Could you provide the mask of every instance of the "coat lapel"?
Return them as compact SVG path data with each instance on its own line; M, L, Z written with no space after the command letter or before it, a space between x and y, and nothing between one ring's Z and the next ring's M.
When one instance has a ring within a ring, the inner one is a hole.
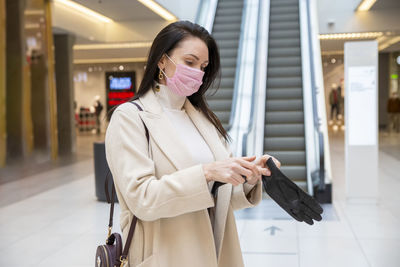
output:
M190 152L186 146L179 137L178 133L165 114L153 90L149 90L146 94L139 98L140 101L144 108L145 112L140 112L139 114L149 130L149 133L159 147L170 160L177 170L183 169L197 164L192 157ZM187 98L184 104L186 112L208 145L216 161L225 159L229 157L229 153L221 142L216 129L201 112L194 107ZM219 188L215 206L214 230L213 228L217 257L219 256L222 245L227 215L229 207L232 188L232 184L226 184Z
M174 166L178 170L186 168L194 165L193 158L184 143L180 140L178 132L171 123L169 119L163 111L159 102L154 94L153 90L149 90L146 94L139 99L144 108L145 112L140 112L139 115L145 123L151 137Z

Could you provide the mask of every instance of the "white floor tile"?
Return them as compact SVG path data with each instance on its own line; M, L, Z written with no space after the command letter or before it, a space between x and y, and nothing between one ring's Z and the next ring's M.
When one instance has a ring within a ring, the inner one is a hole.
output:
M299 266L298 263L298 256L296 255L283 255L275 254L277 255L269 254L248 254L244 253L243 256L245 267L295 267Z
M371 264L372 267L382 267L380 266L389 267L396 267L400 266L400 239L360 239L359 241L363 250L366 255L368 260Z
M351 238L313 238L305 237L300 239L299 240L299 250L300 266L303 267L344 267L370 267L360 247L355 239Z

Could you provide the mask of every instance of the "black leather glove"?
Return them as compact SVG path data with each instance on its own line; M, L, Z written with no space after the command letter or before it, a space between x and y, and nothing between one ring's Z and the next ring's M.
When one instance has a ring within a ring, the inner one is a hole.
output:
M281 207L296 220L301 222L303 221L310 225L313 225L313 219L319 222L322 218L320 214L322 214L323 210L319 203L300 188L282 173L276 165L271 156L266 163L271 172L271 176L266 176L262 175L262 180L264 188L268 195Z

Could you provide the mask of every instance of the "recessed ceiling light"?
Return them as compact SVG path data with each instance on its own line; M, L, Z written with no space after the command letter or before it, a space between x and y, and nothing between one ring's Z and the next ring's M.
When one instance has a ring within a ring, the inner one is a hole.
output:
M151 42L132 42L128 43L113 43L93 44L84 44L74 45L74 50L87 50L106 49L111 49L130 48L144 48L149 47L151 46Z
M68 8L70 8L80 13L94 18L103 22L108 23L113 22L113 20L107 17L88 8L75 2L68 0L55 0L55 1L56 4L60 4Z
M137 0L141 3L163 18L168 21L175 21L177 20L176 16L175 16L170 12L159 4L152 0Z
M319 39L323 40L336 39L370 39L377 38L383 35L383 32L363 32L359 33L346 33L326 34L321 34L319 35Z
M363 0L363 2L362 0L356 9L356 11L367 11L375 4L376 0Z

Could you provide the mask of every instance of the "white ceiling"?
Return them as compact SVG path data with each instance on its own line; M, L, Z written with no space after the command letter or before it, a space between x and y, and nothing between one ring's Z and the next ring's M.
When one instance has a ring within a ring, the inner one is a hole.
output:
M93 10L118 22L124 21L151 20L161 20L163 19L145 6L136 0L73 0L73 1Z

